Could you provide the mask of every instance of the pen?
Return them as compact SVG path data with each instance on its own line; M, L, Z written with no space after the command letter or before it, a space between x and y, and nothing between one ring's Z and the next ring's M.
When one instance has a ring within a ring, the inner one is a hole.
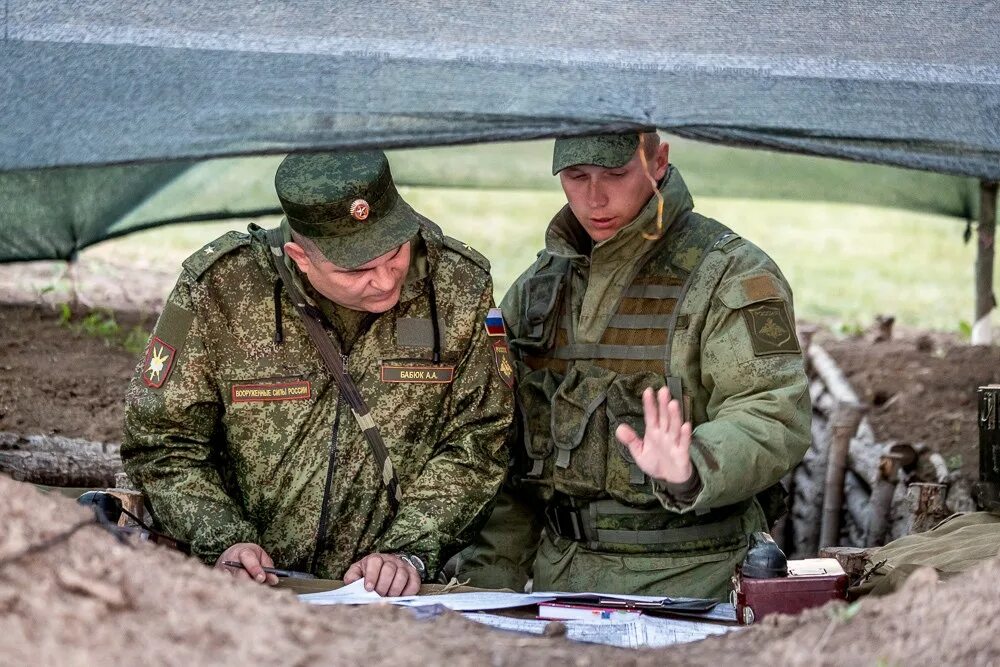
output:
M262 566L262 570L266 573L273 574L278 577L304 579L315 579L315 575L305 572L267 567ZM246 569L242 563L234 561L223 561L223 565L235 568Z

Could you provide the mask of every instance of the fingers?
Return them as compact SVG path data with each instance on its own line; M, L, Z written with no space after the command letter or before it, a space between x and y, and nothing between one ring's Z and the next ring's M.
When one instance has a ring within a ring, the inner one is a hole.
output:
M274 563L271 557L261 548L259 555L260 561L262 566L270 568L274 568ZM272 573L266 573L266 584L272 586L277 584L279 580L278 576Z
M661 411L665 415L665 419L668 441L675 446L679 444L682 419L679 401L675 400L669 400L669 389L663 388L660 393L661 395Z
M382 559L380 555L374 554L365 557L362 561L365 583L365 587L367 591L371 591L375 590L382 564Z
M406 568L409 577L407 582L400 594L406 596L415 595L419 592L421 584L421 579L419 574L415 568L410 568Z
M411 575L415 573L415 569L405 563L401 563L396 569L395 574L388 588L387 595L395 597L403 594L409 583Z
M635 430L629 424L623 423L616 428L615 435L618 440L627 447L634 458L638 459L642 455L644 443L643 439L639 437Z
M669 433L669 429L671 425L671 414L669 410L669 406L671 402L670 391L665 385L659 389L656 396L657 400L657 405L656 405L660 428Z
M391 589L396 574L400 567L395 558L388 558L384 557L380 559L381 565L378 571L377 580L371 580L376 582L374 586L374 591L382 596L388 595Z
M258 553L252 549L245 548L239 551L238 560L244 567L245 572L250 578L259 583L263 583L267 580L267 576L262 567Z
M350 584L364 576L366 590L373 591L382 596L389 596L412 595L419 591L420 583L420 576L415 568L396 555L380 554L376 553L367 556L350 567L344 576L344 582Z
M343 580L345 584L350 584L362 578L364 574L364 570L363 569L365 561L363 558L362 561L359 561L351 565L344 575Z
M642 396L643 412L645 427L645 432L649 433L659 428L659 415L657 410L655 397L653 388L646 388L643 392Z
M684 422L680 429L680 440L679 445L685 452L689 452L691 440L692 426L690 422Z

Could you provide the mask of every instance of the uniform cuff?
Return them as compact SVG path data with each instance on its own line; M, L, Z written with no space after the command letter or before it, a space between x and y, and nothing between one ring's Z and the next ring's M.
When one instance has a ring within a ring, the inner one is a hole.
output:
M684 482L676 483L652 479L651 484L653 493L667 509L676 508L686 508L691 506L703 489L703 484L699 474L697 468L692 466L692 475Z

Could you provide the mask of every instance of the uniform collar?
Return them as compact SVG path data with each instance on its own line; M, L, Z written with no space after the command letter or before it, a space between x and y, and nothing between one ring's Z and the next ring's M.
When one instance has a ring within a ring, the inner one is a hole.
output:
M426 291L425 282L440 259L443 242L443 234L440 228L428 220L424 219L417 234L412 241L410 267L400 295L400 303L405 303L421 295ZM321 307L317 300L327 300L310 288L295 264L287 255L283 255L283 259L299 293L314 307ZM251 235L261 241L266 249L267 243L263 229L252 223L248 229ZM286 219L282 219L280 226L285 244L292 240L289 226ZM268 259L270 250L262 255L261 265L273 271Z
M657 198L652 196L633 221L622 228L612 237L595 245L571 211L568 205L564 206L549 224L546 233L546 250L551 254L581 261L589 256L592 262L617 258L618 262L641 256L660 243L661 238L651 240L644 238L643 233L656 234ZM664 195L663 237L673 225L693 209L692 197L678 170L672 164L660 184L660 192Z

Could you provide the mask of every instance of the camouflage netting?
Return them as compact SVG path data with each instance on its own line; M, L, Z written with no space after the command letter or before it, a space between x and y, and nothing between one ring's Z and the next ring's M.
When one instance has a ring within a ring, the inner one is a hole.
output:
M900 594L863 601L858 609L834 606L807 612L796 618L776 617L742 632L686 646L638 651L574 644L562 638L531 637L493 631L450 614L427 621L416 620L408 610L388 608L312 608L301 605L286 591L275 591L240 583L178 554L147 545L126 546L91 524L69 535L68 530L88 520L89 512L60 497L41 495L28 485L0 476L0 660L5 664L129 664L138 660L147 665L344 664L449 665L672 665L713 666L738 660L745 665L943 664L986 665L1000 662L1000 560L990 561L974 571L945 584L937 584L931 570L917 572Z
M864 161L982 179L1000 179L1000 74L995 5L919 1L815 3L756 3L734 12L725 2L662 0L623 6L619 2L503 3L416 2L284 3L195 2L8 0L0 10L0 172L11 172L0 179L0 261L72 256L75 251L105 237L166 220L244 215L275 206L268 187L252 204L238 185L223 200L130 215L197 159L330 148L423 146L536 138L650 126L705 141ZM817 181L838 200L854 201L860 183L877 188L883 176L867 172L846 180L802 164L774 165L766 154L733 162L732 153L704 172L725 194L814 197ZM969 217L977 197L965 180L928 184L915 176L901 194L887 193L882 201ZM481 167L428 172L422 161L413 180L484 185L498 180ZM106 170L98 172L30 170L73 166Z

